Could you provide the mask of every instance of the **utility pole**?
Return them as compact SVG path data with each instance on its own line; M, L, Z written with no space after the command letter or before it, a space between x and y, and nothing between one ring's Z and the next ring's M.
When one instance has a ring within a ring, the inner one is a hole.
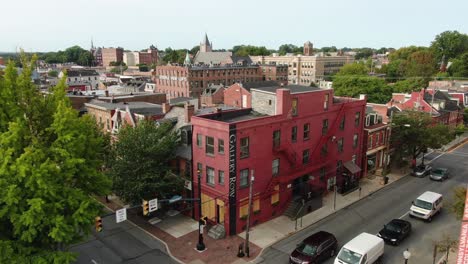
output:
M203 242L203 230L201 226L202 225L201 220L202 222L202 207L201 202L202 204L201 197L201 170L197 170L198 182L198 202L199 208L198 206L199 212L198 222L199 224L199 237L198 242L196 247L198 251L202 251L205 250L205 245Z
M249 191L249 197L248 212L247 216L246 235L246 239L245 250L244 250L248 258L249 256L249 233L250 221L250 217L252 209L252 195L253 191L254 175L254 170L251 170L251 177Z

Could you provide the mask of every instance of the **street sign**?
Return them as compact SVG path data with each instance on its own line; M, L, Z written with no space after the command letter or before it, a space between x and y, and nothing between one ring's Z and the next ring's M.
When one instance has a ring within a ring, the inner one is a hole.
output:
M116 213L116 223L119 223L125 221L127 218L126 208L122 208L124 209L117 210Z
M158 200L157 198L155 199L149 200L149 212L152 212L157 210L158 208Z

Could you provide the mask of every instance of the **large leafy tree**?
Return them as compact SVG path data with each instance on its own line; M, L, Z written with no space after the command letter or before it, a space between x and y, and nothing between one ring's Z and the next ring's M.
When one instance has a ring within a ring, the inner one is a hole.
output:
M454 77L457 77L468 78L468 52L467 52L463 54L459 57L460 58L454 59L452 64L448 69L449 73Z
M434 55L437 62L440 62L444 55L446 60L450 60L451 59L456 58L460 55L468 51L468 35L460 33L457 31L446 31L436 36L430 47Z
M464 211L466 197L467 189L464 187L457 187L453 189L453 195L452 200L450 206L450 211L454 213L457 219L462 219Z
M437 149L448 143L452 138L449 128L447 126L439 124L433 124L433 120L428 113L416 111L404 111L395 115L394 116L392 122L392 143L395 147L398 158L410 156L414 159L429 148Z
M77 112L71 108L70 103L65 95L65 78L46 97L38 91L30 79L34 62L22 57L23 72L18 76L12 62L8 65L4 79L0 84L0 114L0 173L0 247L0 263L69 263L75 260L75 254L67 251L69 245L79 242L88 234L96 216L100 213L101 207L90 195L102 195L108 192L110 185L110 180L101 173L102 162L105 158L103 148L105 143L94 121L89 117L79 117Z
M175 157L175 150L179 142L179 138L178 134L172 131L172 124L168 123L164 123L157 125L152 121L142 121L134 128L130 126L125 126L119 130L118 141L114 144L115 158L112 162L110 173L113 179L113 189L117 195L127 202L133 204L138 204L143 199L163 198L175 194L179 194L183 185L181 178L175 176L170 172L169 161Z
M397 82L393 84L393 92L400 93L410 93L413 91L419 91L423 88L427 87L428 82L425 79L421 78L409 78L409 79L398 81Z
M362 63L356 63L343 66L333 79L333 86L336 95L341 96L356 97L362 94L366 94L368 97L368 102L377 103L385 103L390 100L392 91L383 79L375 77L368 76L368 69L366 65Z

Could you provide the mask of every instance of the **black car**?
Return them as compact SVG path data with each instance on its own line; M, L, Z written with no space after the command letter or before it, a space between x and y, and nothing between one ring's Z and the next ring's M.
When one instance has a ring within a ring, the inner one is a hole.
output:
M392 219L388 224L384 225L384 229L380 230L378 236L382 238L386 242L395 245L397 245L405 238L411 233L411 223L407 221L399 219Z
M302 242L298 245L296 249L292 252L289 259L289 263L293 264L297 264L310 263L310 264L321 263L329 258L334 256L337 252L338 244L335 236L327 232L323 231L320 231L308 237Z

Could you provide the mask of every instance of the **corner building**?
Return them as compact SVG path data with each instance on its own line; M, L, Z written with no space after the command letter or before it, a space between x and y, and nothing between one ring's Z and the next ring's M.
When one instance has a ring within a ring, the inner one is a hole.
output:
M227 235L234 235L245 230L248 210L249 179L254 175L251 221L252 227L282 214L290 204L314 192L321 195L333 189L334 185L341 186L352 180L359 181L360 171L358 166L362 160L363 118L365 114L366 99L360 99L333 97L333 90L294 85L252 89L252 108L218 112L192 118L193 132L193 190L197 190L198 186L197 173L201 174L202 217L207 217L210 222L224 225ZM194 191L194 196L198 199L198 193ZM201 216L196 209L196 217Z

